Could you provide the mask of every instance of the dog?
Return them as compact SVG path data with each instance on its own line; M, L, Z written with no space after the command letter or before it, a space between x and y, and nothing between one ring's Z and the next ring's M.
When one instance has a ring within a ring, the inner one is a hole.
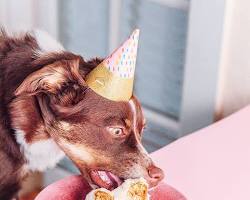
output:
M156 186L164 177L163 171L155 165L141 143L142 133L146 123L140 103L134 94L128 102L118 102L109 100L97 94L86 85L85 76L100 63L103 59L95 58L87 61L81 56L64 50L61 44L56 41L46 33L41 31L35 31L18 35L11 35L2 30L0 34L0 200L7 200L15 198L20 188L20 184L30 171L42 171L55 166L66 154L79 169L83 177L94 187L103 187L109 189L116 188L124 179L144 177L152 188Z

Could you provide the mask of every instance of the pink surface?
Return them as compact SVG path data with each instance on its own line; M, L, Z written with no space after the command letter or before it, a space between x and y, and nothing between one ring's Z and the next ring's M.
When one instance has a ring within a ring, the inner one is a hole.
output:
M87 183L83 180L81 176L71 176L56 182L51 185L47 187L37 196L35 200L81 200L85 199L86 194L90 191L90 188ZM151 200L185 200L185 199L181 194L171 187L163 183L156 188L150 193L151 195Z
M153 154L154 159L163 169L166 173L166 181L167 183L176 187L190 200L250 200L250 107L248 107L235 114L215 124L177 141L154 153Z

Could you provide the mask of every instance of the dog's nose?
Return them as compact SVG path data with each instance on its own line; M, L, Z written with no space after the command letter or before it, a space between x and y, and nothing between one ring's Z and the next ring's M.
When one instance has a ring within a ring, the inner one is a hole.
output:
M148 174L150 178L150 187L154 187L155 186L164 178L164 174L163 170L159 168L154 165L151 165L148 169Z

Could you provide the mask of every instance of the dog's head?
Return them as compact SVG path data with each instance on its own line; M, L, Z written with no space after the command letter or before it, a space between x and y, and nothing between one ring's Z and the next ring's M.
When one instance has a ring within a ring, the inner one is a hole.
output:
M97 94L87 86L84 79L87 73L87 68L92 68L99 63L98 61L87 63L84 62L81 57L69 60L61 60L48 65L29 75L16 90L16 99L12 104L14 126L26 131L26 140L30 141L41 140L52 137L61 148L73 161L90 183L110 189L115 187L121 179L144 177L148 182L151 187L157 185L159 181L163 179L163 174L162 170L156 167L141 143L142 133L146 123L142 111L139 101L133 95L129 102L117 102L109 100ZM29 130L33 127L32 131Z

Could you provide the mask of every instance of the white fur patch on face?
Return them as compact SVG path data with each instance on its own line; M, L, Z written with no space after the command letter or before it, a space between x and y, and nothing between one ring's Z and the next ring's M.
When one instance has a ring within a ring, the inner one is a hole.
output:
M133 114L133 128L136 133L136 123L137 117L136 106L133 100L130 100L129 103L130 106ZM142 144L138 137L136 137L137 145L138 150L140 151L143 156L144 154L145 160L146 158L149 159L149 155L147 151Z
M64 131L70 131L71 130L71 126L70 123L64 121L60 121L59 124Z
M129 103L131 109L133 114L133 126L134 130L136 127L135 128L136 124L137 115L136 110L136 106L133 100L130 100Z
M36 171L36 170L40 171L44 171L45 169L55 167L56 164L63 158L65 154L64 153L58 146L54 141L54 140L50 138L50 139L43 140L32 143L31 144L27 143L24 137L25 133L21 130L15 130L16 135L16 139L17 141L20 145L21 150L24 154L25 158L27 162L26 166L27 170Z
M136 123L137 117L136 106L133 100L130 100L129 103L130 106L133 114L133 128L136 133ZM142 152L144 154L148 155L148 153L141 143L136 136L137 142L137 146L141 153Z
M130 178L134 178L145 177L145 173L146 174L141 165L135 163L129 170L129 176Z
M35 30L34 29L33 34L37 41L38 45L39 46L41 50L36 52L36 54L40 55L47 54L51 52L59 52L64 51L64 47L57 41L46 32L44 31L39 30Z

